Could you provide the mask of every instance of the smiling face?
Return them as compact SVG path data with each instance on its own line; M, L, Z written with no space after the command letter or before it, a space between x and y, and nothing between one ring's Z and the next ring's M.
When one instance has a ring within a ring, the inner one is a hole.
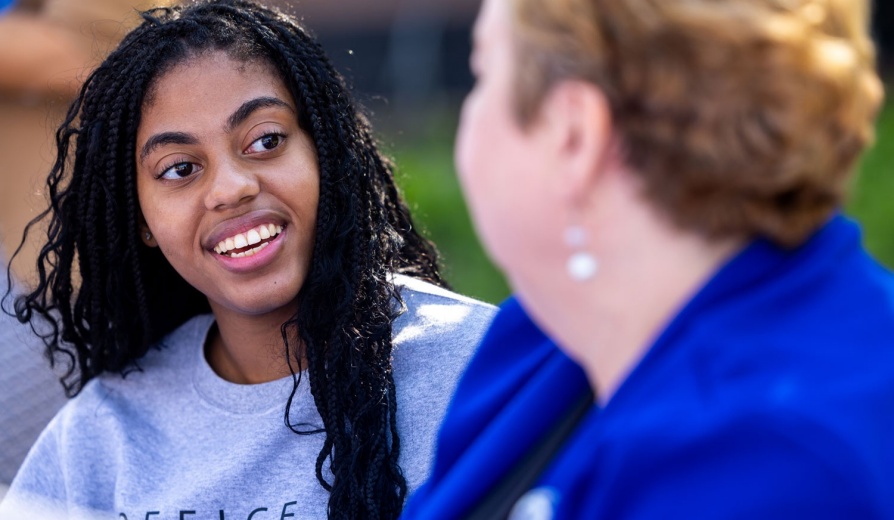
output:
M276 314L283 322L295 312L295 299L308 274L312 252L319 191L319 168L312 140L298 125L296 104L283 82L267 64L237 62L222 52L212 52L189 59L165 73L155 83L144 104L136 141L137 187L140 206L153 240L176 271L190 284L206 296L219 321L226 313L255 316Z

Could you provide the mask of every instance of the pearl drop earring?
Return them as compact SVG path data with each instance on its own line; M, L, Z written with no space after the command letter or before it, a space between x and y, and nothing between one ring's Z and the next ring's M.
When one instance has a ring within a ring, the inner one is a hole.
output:
M147 231L145 233L145 239L148 241L152 239L152 235L151 232Z
M594 277L598 270L598 261L596 257L583 249L587 242L587 232L583 227L576 225L572 225L567 228L565 232L565 242L573 251L566 264L566 271L573 280L579 282L584 282Z

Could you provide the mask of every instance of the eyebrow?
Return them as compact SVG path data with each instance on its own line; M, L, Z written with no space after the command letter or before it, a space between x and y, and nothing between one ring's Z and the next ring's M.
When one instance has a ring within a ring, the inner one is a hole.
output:
M198 143L198 139L193 135L181 132L163 132L154 135L148 139L141 149L140 154L140 160L141 162L150 154L159 147L170 144L187 145L193 145Z
M275 97L264 96L247 101L240 106L227 120L224 129L228 133L242 123L256 111L268 107L280 107L295 112L291 105L280 99ZM140 161L144 160L147 156L160 147L171 144L184 145L193 145L198 144L198 139L193 135L182 132L163 132L154 135L148 139L141 149L140 154Z
M260 109L270 107L281 107L293 112L295 111L289 104L279 98L266 96L253 99L245 102L229 117L225 126L225 130L229 133L236 127L246 120L251 114Z

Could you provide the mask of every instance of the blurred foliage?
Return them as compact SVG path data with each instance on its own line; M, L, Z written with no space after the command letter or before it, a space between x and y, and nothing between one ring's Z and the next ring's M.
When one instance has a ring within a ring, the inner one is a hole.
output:
M509 289L502 275L489 260L476 236L456 177L452 154L456 121L447 116L434 116L429 129L414 137L400 136L398 145L385 146L385 150L394 158L398 166L398 182L411 207L415 223L435 242L441 254L446 278L457 292L496 304L509 295Z
M390 145L386 142L386 151L394 157L398 165L398 181L411 205L416 222L436 243L442 253L447 277L457 291L497 304L510 293L504 279L488 260L474 233L454 171L452 152L456 121L447 116L434 115L429 122L429 128L411 136L398 134ZM863 227L867 247L876 257L890 268L894 267L894 101L890 97L878 121L876 145L863 157L860 174L852 187L850 201L845 211L858 219Z
M846 211L859 220L863 227L865 244L871 253L889 268L894 268L894 91L893 84L889 82L887 103L880 116L876 129L876 144L863 157L860 174L857 178L851 190L851 198Z

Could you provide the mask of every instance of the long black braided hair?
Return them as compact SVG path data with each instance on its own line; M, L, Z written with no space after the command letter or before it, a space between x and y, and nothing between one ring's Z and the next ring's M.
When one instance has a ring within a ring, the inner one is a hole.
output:
M39 255L37 288L15 299L15 313L42 335L51 360L68 362L62 382L69 396L76 395L89 380L102 373L131 371L151 346L192 316L211 311L206 298L176 273L158 249L145 247L138 238L140 213L137 199L135 140L145 96L162 74L198 53L220 50L235 59L266 62L273 66L300 107L299 123L315 143L319 161L320 191L312 265L300 292L294 316L280 330L297 389L304 355L313 396L324 428L305 432L289 422L287 403L284 421L298 434L324 433L325 441L316 463L316 478L330 493L329 518L397 518L408 489L398 463L400 439L396 426L396 398L391 366L392 325L400 297L390 277L399 272L443 286L434 247L417 233L394 182L391 165L378 151L367 122L356 109L340 76L336 73L319 45L294 18L245 0L213 0L182 7L154 9L143 13L144 20L88 78L56 134L57 157L47 182L50 207L29 225L26 234L38 225L46 226L47 240ZM330 483L323 472L327 459L334 477Z

